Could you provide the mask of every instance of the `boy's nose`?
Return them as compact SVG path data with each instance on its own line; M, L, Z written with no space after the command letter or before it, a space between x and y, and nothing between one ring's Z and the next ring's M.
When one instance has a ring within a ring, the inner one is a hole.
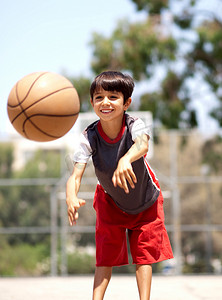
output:
M103 102L103 104L109 104L109 100L108 97L104 97Z

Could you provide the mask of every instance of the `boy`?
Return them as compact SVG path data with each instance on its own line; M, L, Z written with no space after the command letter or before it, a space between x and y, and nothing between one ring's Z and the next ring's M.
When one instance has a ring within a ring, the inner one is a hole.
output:
M128 264L126 236L127 230L133 263L136 264L136 276L140 300L149 300L152 274L152 263L172 258L173 256L168 236L164 224L163 199L157 179L148 164L146 158L148 148L149 134L142 121L130 116L125 113L131 103L131 97L134 87L134 83L131 77L120 72L108 71L100 74L93 81L90 89L91 103L95 112L98 116L99 120L88 126L82 134L79 149L74 155L75 166L72 174L67 182L67 196L68 216L70 225L74 225L78 217L78 209L85 204L84 200L78 198L77 194L79 190L81 181L87 163L91 155L99 183L96 189L93 206L96 212L96 266L93 291L93 300L102 300L111 277L112 267Z

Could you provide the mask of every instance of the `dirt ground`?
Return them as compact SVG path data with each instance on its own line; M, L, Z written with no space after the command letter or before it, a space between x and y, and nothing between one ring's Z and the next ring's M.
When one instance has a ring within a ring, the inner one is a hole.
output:
M74 300L84 300L91 299L93 280L93 276L74 276L70 277L51 277L29 278L0 278L0 300ZM153 276L151 295L151 300L222 300L222 276ZM135 277L133 276L117 276L113 275L105 296L105 300L134 300L139 299Z

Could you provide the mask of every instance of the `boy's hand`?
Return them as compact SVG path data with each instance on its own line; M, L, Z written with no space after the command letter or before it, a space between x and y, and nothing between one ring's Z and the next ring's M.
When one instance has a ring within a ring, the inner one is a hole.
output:
M68 213L68 217L70 226L75 225L79 215L78 213L78 209L82 206L85 205L85 200L77 198L73 198L75 199L67 199L66 201L68 209L67 208Z
M134 182L135 183L137 183L137 179L132 167L132 166L129 160L126 156L125 156L120 159L117 167L113 175L112 180L113 183L116 188L117 184L119 187L124 189L125 193L129 193L129 188L128 190L127 182L130 184L131 188L135 188Z

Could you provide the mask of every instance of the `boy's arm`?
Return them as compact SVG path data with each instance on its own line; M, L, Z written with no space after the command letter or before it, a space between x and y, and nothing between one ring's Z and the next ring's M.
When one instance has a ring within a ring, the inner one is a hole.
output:
M137 179L135 173L133 172L132 163L133 162L137 160L143 156L148 152L148 146L149 136L145 134L141 134L143 135L136 137L134 144L131 147L128 151L119 161L116 169L113 175L112 180L115 187L118 185L119 187L123 188L126 193L130 193L127 184L127 180L130 185L133 189L135 187L134 183L136 183Z
M81 199L80 200L77 196L80 186L82 177L85 170L86 164L87 163L76 163L74 166L73 172L71 176L69 178L66 185L66 199L68 215L69 222L70 226L76 224L76 220L78 219L78 210L81 206L85 205L85 200Z

